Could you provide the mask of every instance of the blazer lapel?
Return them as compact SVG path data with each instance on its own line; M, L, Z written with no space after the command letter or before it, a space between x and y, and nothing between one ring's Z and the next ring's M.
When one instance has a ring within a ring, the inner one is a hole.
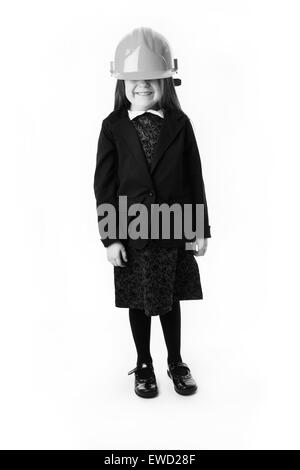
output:
M168 110L165 114L163 125L162 125L155 151L152 160L150 170L146 159L142 146L135 128L128 115L127 109L125 107L120 110L120 115L114 127L115 131L128 147L136 159L136 162L142 173L141 179L146 179L151 186L152 182L152 178L151 177L158 163L163 156L165 151L175 138L183 126L184 125L183 112L179 110Z
M176 137L178 133L184 125L184 119L182 119L182 113L178 110L170 110L165 113L164 122L161 128L158 141L152 158L150 171L152 175L153 172L169 146Z

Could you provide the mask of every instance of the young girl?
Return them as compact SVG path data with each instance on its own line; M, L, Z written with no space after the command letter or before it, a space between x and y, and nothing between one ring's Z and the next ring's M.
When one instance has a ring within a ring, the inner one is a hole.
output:
M170 46L164 37L151 29L142 27L125 36L116 48L115 63L111 62L111 72L117 79L114 110L103 120L98 143L96 168L94 182L97 209L104 203L110 203L115 209L117 214L121 213L118 197L127 196L129 203L142 203L151 211L151 206L162 202L202 204L204 208L204 232L202 238L162 238L160 232L158 237L121 238L119 219L116 223L116 235L104 237L100 228L101 240L107 251L107 259L114 265L115 307L129 308L129 321L137 353L136 367L127 373L135 373L134 390L137 395L144 398L154 397L159 394L150 349L151 316L159 316L167 349L168 375L172 381L176 392L188 396L197 390L197 385L181 355L181 317L180 300L203 299L198 266L194 256L204 255L207 247L207 239L211 237L206 198L199 153L194 133L189 119L180 106L174 86L182 82L178 79L174 79L173 75L177 70L177 59L173 68ZM103 220L103 213L98 211L99 228Z

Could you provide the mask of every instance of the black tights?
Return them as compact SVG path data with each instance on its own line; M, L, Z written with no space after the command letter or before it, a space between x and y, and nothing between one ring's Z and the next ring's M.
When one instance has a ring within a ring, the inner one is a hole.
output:
M180 301L175 301L172 308L168 313L159 316L168 353L167 361L169 362L183 361L180 354L181 332L181 318ZM144 362L152 362L150 351L151 318L145 315L144 310L136 308L129 308L129 316L130 324L137 352L137 364Z

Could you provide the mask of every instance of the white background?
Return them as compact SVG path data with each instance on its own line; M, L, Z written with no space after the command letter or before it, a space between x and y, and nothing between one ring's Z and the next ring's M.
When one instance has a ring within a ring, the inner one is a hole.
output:
M7 449L258 449L299 448L300 390L299 365L299 207L299 36L297 2L289 1L130 1L26 1L1 2L0 20L1 76L1 257L0 404L1 422L0 446ZM204 295L203 301L182 301L182 357L189 365L200 390L190 398L177 395L166 372L167 354L158 317L152 320L151 350L161 395L146 401L133 394L133 376L126 373L135 366L136 354L128 319L128 310L114 307L113 268L99 239L93 185L97 143L101 122L113 109L115 82L108 71L118 40L139 25L151 27L168 38L178 63L182 86L176 89L182 107L194 124L203 167L212 233L206 256L197 258Z

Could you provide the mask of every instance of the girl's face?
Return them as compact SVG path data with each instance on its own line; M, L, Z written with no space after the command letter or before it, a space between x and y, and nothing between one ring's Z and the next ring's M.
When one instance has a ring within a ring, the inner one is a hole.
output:
M161 98L161 92L159 79L147 80L124 80L125 84L125 93L127 98L131 103L130 110L143 110L152 108L156 102Z

